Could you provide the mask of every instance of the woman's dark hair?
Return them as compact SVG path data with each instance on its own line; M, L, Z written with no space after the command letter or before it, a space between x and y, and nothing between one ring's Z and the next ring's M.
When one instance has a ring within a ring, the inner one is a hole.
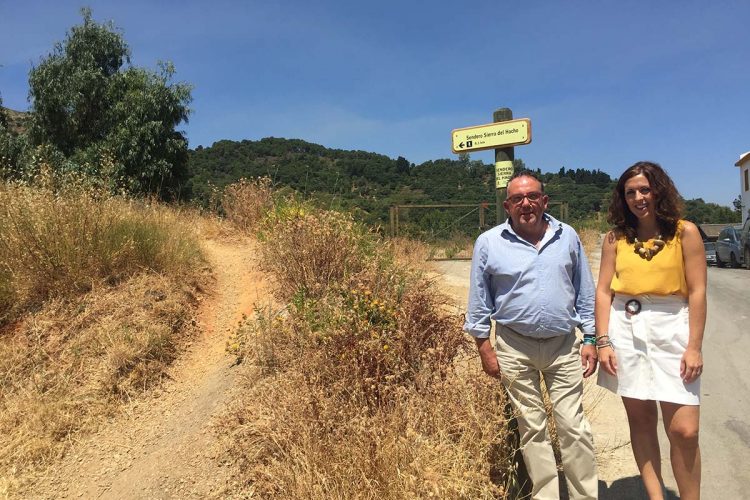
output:
M615 235L619 238L625 237L629 243L633 243L636 239L638 218L629 210L626 202L624 190L625 183L631 178L641 174L648 179L655 201L657 221L661 235L667 241L674 238L677 230L677 226L682 214L682 200L673 182L661 166L652 162L642 161L636 163L627 169L620 177L614 191L610 205L607 221L614 226Z

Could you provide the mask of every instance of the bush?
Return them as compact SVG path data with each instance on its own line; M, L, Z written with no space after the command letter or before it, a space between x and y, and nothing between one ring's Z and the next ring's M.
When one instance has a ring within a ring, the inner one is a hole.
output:
M228 220L236 227L244 232L257 231L259 223L268 211L273 210L274 202L270 179L265 177L250 180L242 179L226 187L222 194L221 207Z
M330 211L317 211L289 199L286 203L277 205L264 222L260 240L266 243L261 248L261 258L263 269L270 272L276 282L276 292L281 299L288 300L295 294L302 293L307 297L316 298L323 296L331 286L344 283L358 271L364 268L366 259L374 252L374 241L365 237L366 231L363 226L354 223L350 216Z

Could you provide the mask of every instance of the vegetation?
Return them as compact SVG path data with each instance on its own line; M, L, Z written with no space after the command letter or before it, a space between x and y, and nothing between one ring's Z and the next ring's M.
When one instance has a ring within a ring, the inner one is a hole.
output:
M24 114L0 107L0 357L0 492L18 476L63 454L74 439L97 427L103 417L114 414L121 405L159 382L193 328L190 320L196 305L195 294L202 288L204 263L194 230L194 216L147 198L133 198L126 195L173 195L186 172L187 142L174 128L187 117L190 88L185 84L169 84L174 69L164 63L158 73L134 67L123 68L129 57L129 47L111 24L95 24L88 9L83 11L83 25L73 27L64 41L30 73L32 113Z
M2 105L2 99L0 96L0 179L7 177L9 173L17 169L17 166L22 164L24 154L27 149L26 140L21 124L22 120L17 116L10 116L11 111L6 109ZM13 114L20 115L18 112Z
M194 293L201 287L203 262L189 216L156 203L113 197L83 181L49 176L32 185L16 183L0 183L0 374L0 477L11 477L62 454L75 436L95 428L102 417L116 412L118 406L159 381L193 327L189 323L195 303Z
M707 203L701 198L685 200L685 218L698 224L709 223L737 223L741 222L741 215L740 210L734 209L714 203Z
M457 160L441 159L414 165L401 156L395 160L373 153L337 150L295 139L266 138L259 141L219 141L209 148L198 147L189 155L189 177L182 198L208 204L214 191L243 178L268 177L277 189L286 188L297 192L320 207L350 212L369 226L384 228L389 225L389 207L393 205L442 204L466 204L472 207L400 211L400 234L416 236L430 240L465 238L471 239L479 233L479 206L481 202L495 203L494 166L471 160L469 154L459 155ZM540 173L552 201L551 212L559 215L558 203L567 203L570 223L602 230L606 228L606 213L614 183L609 175L599 170L561 168L557 173ZM736 217L729 208L695 199L686 203L686 217L697 222L733 222ZM491 207L486 210L485 227L495 224L495 209ZM523 160L515 160L515 168L525 168Z
M28 178L38 172L40 158L56 170L73 171L106 179L112 192L124 191L133 194L156 194L166 197L174 196L186 178L187 140L181 132L174 129L188 117L191 94L190 85L170 82L175 71L170 63L161 63L157 72L129 65L130 50L122 36L111 23L100 24L93 21L90 10L83 9L83 24L73 27L62 42L30 72L29 81L32 104L28 134L25 140L33 148L24 154L18 152L19 144L6 144L9 139L0 139L0 173L6 178Z
M276 297L284 306L260 308L255 316L239 329L227 347L243 362L248 380L234 409L226 416L221 434L230 434L230 452L238 463L239 490L230 493L251 496L289 498L396 498L433 496L440 498L505 498L514 479L512 465L513 448L509 445L500 384L480 375L476 360L466 358L467 341L460 329L460 322L444 312L443 299L425 275L398 262L391 251L348 215L318 210L292 199L276 199L256 228L261 231L261 263L274 279ZM242 189L256 189L248 183Z

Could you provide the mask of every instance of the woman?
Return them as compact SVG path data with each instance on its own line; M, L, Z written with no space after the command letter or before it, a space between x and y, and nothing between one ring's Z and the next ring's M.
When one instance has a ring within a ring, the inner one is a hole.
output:
M615 227L606 236L603 245L595 308L598 354L601 368L597 382L621 396L628 416L633 454L650 499L662 499L661 456L657 437L658 401L670 445L671 464L682 500L697 499L700 495L701 461L698 441L700 378L703 366L701 350L706 316L706 264L701 236L695 224L680 219L681 200L672 181L658 164L639 161L624 172L617 183L609 210L608 221Z

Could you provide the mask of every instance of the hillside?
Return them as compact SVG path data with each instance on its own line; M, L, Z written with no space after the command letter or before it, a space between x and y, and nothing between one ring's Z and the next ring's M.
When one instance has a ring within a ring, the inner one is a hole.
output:
M184 197L206 203L210 199L212 186L222 187L242 177L269 176L276 186L289 188L306 197L313 198L326 207L355 211L369 224L385 226L388 222L388 207L397 204L478 204L482 202L494 203L496 196L493 180L495 166L472 160L467 154L455 159L436 159L417 165L400 156L396 160L374 153L333 149L296 139L267 138L257 141L220 141L207 148L200 147L189 153L189 178ZM545 182L552 201L569 203L569 215L571 220L581 220L592 217L605 206L612 187L612 181L608 175L598 170L567 170L562 167L558 173L539 173ZM427 230L449 225L459 214L433 211L413 216L410 223ZM488 210L488 224L494 224L494 210ZM525 168L523 160L515 160L516 168Z
M0 107L0 113L4 113L8 121L8 128L12 134L20 134L25 132L27 128L27 123L30 117L30 113L17 111L8 108Z
M210 147L199 147L189 152L188 179L183 191L183 199L209 204L213 192L241 178L268 176L278 190L286 188L316 202L323 207L355 212L359 218L372 226L386 227L389 222L389 207L393 205L414 204L474 204L495 202L494 166L471 159L467 153L454 159L431 160L417 165L402 157L395 159L377 153L333 149L301 140L268 137L257 141L218 141ZM588 221L604 228L609 199L616 180L599 169L568 169L562 167L556 172L537 172L544 182L552 203L563 202L568 204L567 222L578 224ZM436 235L443 237L456 235L475 236L479 231L473 214L468 225L460 220L469 210L444 209L419 212L413 211L401 222L403 230L415 236ZM729 208L697 198L685 201L685 218L699 223L739 221L739 215ZM487 210L487 226L495 223L495 209ZM535 167L525 165L523 159L515 159L515 169ZM557 209L553 205L551 212L557 216Z

